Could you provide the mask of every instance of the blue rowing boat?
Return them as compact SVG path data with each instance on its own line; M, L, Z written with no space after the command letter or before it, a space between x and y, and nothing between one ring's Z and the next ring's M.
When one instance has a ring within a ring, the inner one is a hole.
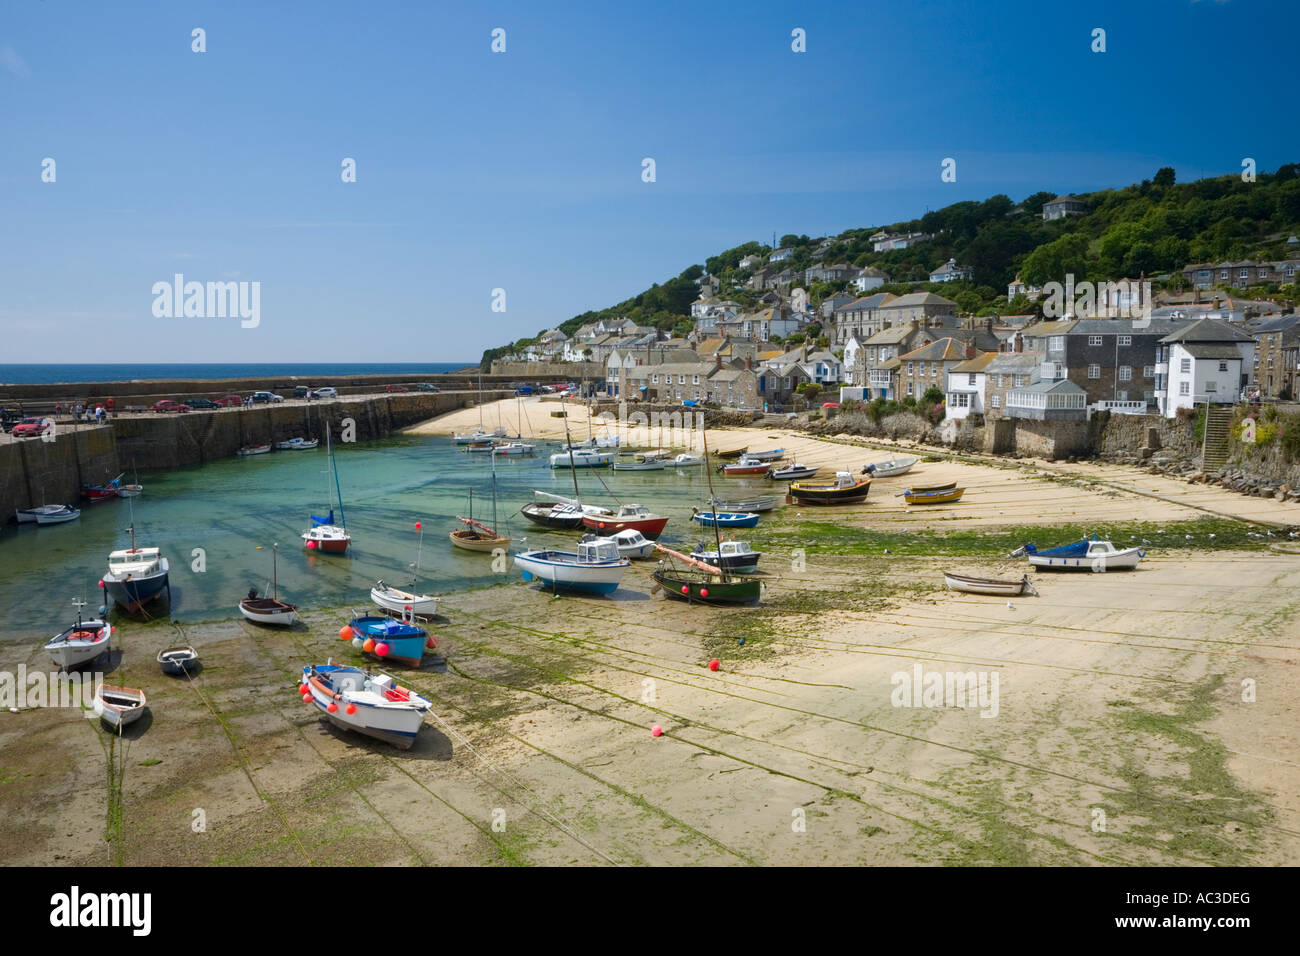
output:
M754 528L759 522L759 513L731 512L703 512L696 510L691 519L705 526L723 528Z

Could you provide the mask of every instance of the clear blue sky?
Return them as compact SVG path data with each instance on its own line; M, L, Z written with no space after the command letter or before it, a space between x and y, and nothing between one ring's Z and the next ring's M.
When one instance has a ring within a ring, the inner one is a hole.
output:
M1300 158L1295 110L1294 4L1176 0L1141 2L861 2L447 3L79 2L8 0L0 12L0 361L476 361L483 350L623 299L729 246L791 232L814 236L906 219L957 200L1127 185L1172 164L1181 180L1236 171L1248 155L1265 171ZM236 319L155 319L151 286L179 272L196 281L260 281L261 326L243 330ZM940 182L940 160L957 159L957 183ZM340 182L342 158L356 158L358 182ZM642 157L657 160L657 183L641 182ZM192 28L206 29L207 53L191 53ZM1090 52L1092 28L1107 30L1105 54ZM507 290L507 312L489 311L494 287ZM44 157L56 159L57 182L40 182ZM791 52L791 30L806 30L807 53ZM506 53L489 50L494 27L506 29Z

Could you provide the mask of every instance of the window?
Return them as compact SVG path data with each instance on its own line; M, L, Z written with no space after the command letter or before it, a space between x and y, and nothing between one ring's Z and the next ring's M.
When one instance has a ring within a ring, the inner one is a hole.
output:
M1118 369L1118 377L1119 381L1129 381L1132 377L1132 369L1128 366L1120 366Z
M1228 371L1228 365L1226 361L1220 361L1217 369L1221 372L1225 372Z
M652 376L652 384L659 384L659 377L657 373Z
M908 375L911 376L914 374L914 363L909 361L907 369Z
M1088 338L1088 345L1092 347L1102 346L1102 336L1098 335L1090 335Z
M697 375L693 375L693 379L692 384L694 385L698 385L699 383L699 378L698 373Z
M932 361L931 364L931 372L930 370L931 377L937 376L938 367L937 362Z
M1209 279L1211 275L1211 270L1205 269L1207 270L1199 270L1197 274L1199 278Z
M1190 383L1184 381L1180 382L1179 389L1179 395L1185 396L1190 394Z
M1087 377L1090 379L1100 379L1100 366L1096 364L1092 364L1088 366L1088 373Z
M1206 393L1213 393L1217 392L1217 383L1213 380L1205 382L1205 389Z
M969 407L969 395L963 392L961 393L953 393L950 397L951 404L955 407L964 408Z
M1028 384L1028 376L1023 374L1018 374L1014 376L1014 387L1021 387Z
M1120 335L1118 338L1118 346L1131 346L1132 342L1132 337L1129 335Z
M684 374L680 375L679 374L678 384L685 384L685 375Z
M1048 342L1048 347L1050 351L1063 351L1065 346L1064 336L1050 336Z
M976 385L976 373L968 373L968 379L967 384L971 386Z
M1219 275L1220 278L1224 279L1228 278L1229 273L1229 269L1221 269Z
M1191 362L1190 358L1182 358L1180 361L1180 372L1185 373L1189 373L1191 370Z
M991 408L997 409L1001 407L1001 395L994 394L991 399Z
M1117 401L1124 402L1128 402L1128 392L1122 390L1117 392Z
M1147 379L1153 378L1154 374L1154 366L1147 365L1143 367L1143 377Z

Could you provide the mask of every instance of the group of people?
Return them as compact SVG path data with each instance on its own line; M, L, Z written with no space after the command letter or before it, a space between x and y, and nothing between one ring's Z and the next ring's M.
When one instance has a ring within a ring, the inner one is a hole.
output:
M96 404L93 409L86 403L78 403L69 409L75 422L94 422L100 425L108 419L112 405L112 399L108 399L109 407L105 408L104 404ZM56 404L54 408L55 418L62 417L64 409L61 404Z

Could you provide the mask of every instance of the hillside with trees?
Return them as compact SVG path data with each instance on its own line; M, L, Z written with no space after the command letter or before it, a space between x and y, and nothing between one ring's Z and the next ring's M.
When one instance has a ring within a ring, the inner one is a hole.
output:
M1042 191L1015 203L1006 195L955 203L912 220L845 231L819 250L825 240L792 234L782 236L778 247L793 250L793 256L771 268L801 271L815 265L844 263L883 270L891 279L884 292L935 291L957 302L961 312L974 315L1019 314L1034 312L1036 306L1022 296L1007 300L1007 286L1017 275L1030 286L1061 280L1071 272L1077 282L1147 278L1158 288L1180 291L1185 281L1179 270L1189 264L1233 260L1280 260L1296 253L1285 241L1300 230L1300 163L1291 163L1248 183L1235 174L1178 184L1173 168L1163 167L1150 179L1127 187L1073 195L1085 205L1083 214L1048 221L1041 218L1042 205L1056 196ZM755 294L742 288L755 271L739 267L746 256L769 256L771 246L747 241L609 308L579 314L558 325L568 335L586 323L620 316L682 336L691 330L690 305L699 295L695 280L706 273L719 279L723 296L750 310L758 305ZM906 248L874 253L870 236L880 233L925 233L933 237ZM1294 284L1253 286L1235 293L1285 300L1292 308L1300 295ZM929 284L928 276L951 258L972 270L973 279ZM796 284L807 288L814 306L847 286L847 282ZM497 358L536 342L535 336L484 352L484 367Z

